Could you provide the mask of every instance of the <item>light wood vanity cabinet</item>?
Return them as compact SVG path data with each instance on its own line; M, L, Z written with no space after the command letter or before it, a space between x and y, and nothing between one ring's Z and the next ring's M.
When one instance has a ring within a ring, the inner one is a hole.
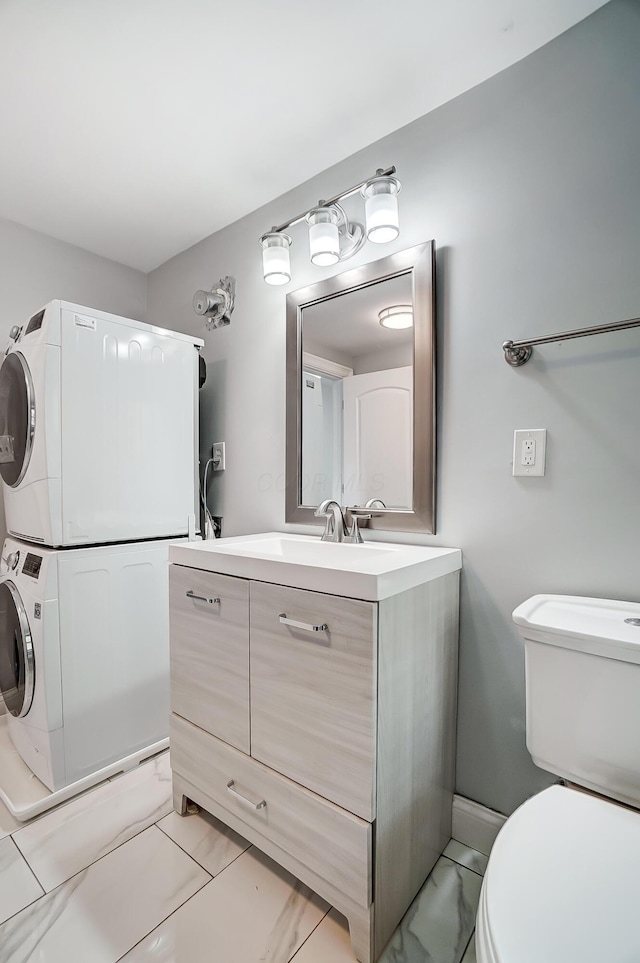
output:
M171 649L170 647L171 710L233 746L248 753L250 745L249 685L249 581L171 565L169 587Z
M456 704L459 572L450 573L377 603L216 574L174 564L170 568L172 698L171 747L175 809L183 814L190 798L261 848L343 913L349 921L354 954L361 963L376 961L450 836Z
M252 581L250 625L251 653L251 756L369 822L375 818L375 779L377 604ZM319 627L326 623L328 629L315 632L280 622L280 614L295 622Z

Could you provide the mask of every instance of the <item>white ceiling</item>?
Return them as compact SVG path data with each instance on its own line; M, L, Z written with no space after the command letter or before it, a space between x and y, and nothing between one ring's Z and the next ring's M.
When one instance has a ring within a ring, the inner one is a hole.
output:
M398 0L384 4L378 0L236 0L235 4L211 0L0 0L0 215L145 271L370 143L413 120L514 63L603 5L603 0Z

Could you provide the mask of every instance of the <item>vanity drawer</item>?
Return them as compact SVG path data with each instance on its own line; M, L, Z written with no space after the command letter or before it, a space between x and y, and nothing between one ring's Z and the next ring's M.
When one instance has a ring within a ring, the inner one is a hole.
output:
M243 751L249 752L250 743L249 710L249 584L247 580L205 572L172 563L169 572L170 604L170 648L171 704L173 711Z
M361 905L368 906L372 899L372 826L211 736L185 720L172 715L170 722L171 764L174 771L255 830Z
M375 772L377 660L377 604L251 581L251 756L369 822L375 818ZM282 623L281 617L310 626L327 626L319 632Z

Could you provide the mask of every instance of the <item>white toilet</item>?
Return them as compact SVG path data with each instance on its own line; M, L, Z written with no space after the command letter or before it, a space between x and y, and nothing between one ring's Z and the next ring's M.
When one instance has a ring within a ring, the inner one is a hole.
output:
M527 745L535 763L574 785L552 787L531 798L508 819L493 846L483 884L476 926L477 963L638 963L640 954L640 604L586 598L540 595L527 600L512 614L525 643L527 722Z

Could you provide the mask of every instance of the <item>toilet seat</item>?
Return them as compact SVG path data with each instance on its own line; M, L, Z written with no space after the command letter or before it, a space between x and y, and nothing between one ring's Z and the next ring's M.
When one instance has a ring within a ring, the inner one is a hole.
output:
M567 963L573 959L582 963L629 963L640 959L640 927L638 921L638 878L640 871L640 813L569 788L553 786L529 800L507 820L494 845L483 884L476 931L477 963Z

